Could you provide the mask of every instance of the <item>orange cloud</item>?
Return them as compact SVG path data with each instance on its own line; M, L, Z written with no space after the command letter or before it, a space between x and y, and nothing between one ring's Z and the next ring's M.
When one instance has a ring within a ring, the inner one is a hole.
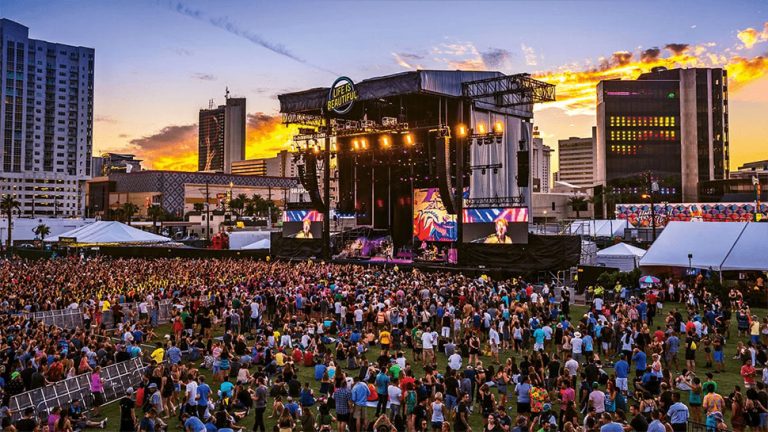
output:
M535 78L557 85L557 101L542 105L539 109L558 108L565 110L569 115L594 115L596 104L596 84L603 80L620 79L636 79L640 74L651 71L655 67L677 68L700 67L724 67L728 72L730 89L737 90L745 84L768 74L768 60L765 56L745 57L735 55L727 56L723 54L710 52L711 44L691 46L684 44L669 44L665 47L670 55L662 57L660 48L652 48L636 53L622 51L614 53L610 59L602 59L599 67L583 70L571 67L553 71L534 74Z
M761 42L768 41L768 21L764 25L762 32L752 27L739 31L737 34L738 39L741 41L746 49L750 49L755 45Z
M196 171L198 167L198 127L196 123L189 125L174 125L165 127L156 133L139 138L131 140L129 146L118 151L136 154L138 158L144 160L143 165L146 169L185 171ZM294 135L298 133L297 127L287 127L282 124L279 115L270 115L263 113L247 114L246 133L246 158L266 158L275 156L279 151L287 149Z

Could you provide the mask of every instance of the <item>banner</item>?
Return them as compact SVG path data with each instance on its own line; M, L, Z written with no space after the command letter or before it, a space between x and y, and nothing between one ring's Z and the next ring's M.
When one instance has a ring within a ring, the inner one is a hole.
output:
M675 221L708 222L749 222L755 220L755 205L753 201L749 203L684 203L668 204L658 203L654 205L655 223L656 227L664 227L668 222ZM636 227L650 227L652 214L650 204L616 204L616 218L627 220ZM759 213L762 220L768 219L768 205L761 203Z

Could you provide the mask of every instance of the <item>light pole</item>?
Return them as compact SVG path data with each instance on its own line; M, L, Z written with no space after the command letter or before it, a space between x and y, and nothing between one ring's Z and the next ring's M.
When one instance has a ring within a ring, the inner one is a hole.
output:
M547 224L548 218L547 220L548 211L546 210L543 211L544 219L544 232L546 233L547 228Z
M205 182L205 188L200 188L199 191L205 195L205 199L206 225L205 235L206 243L210 242L210 222L209 199L209 182Z

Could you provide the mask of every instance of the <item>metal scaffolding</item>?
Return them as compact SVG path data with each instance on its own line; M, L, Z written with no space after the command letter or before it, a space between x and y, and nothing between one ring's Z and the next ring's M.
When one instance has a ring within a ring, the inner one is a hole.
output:
M472 99L481 99L492 98L494 104L499 107L510 107L522 105L530 105L535 103L555 101L555 86L545 82L533 79L526 73L521 74L509 75L462 83L462 96Z

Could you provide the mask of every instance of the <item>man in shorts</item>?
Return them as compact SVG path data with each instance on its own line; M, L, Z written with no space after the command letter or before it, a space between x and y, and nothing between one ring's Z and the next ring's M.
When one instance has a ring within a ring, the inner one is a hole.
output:
M359 375L353 379L355 379L355 383L352 389L352 400L353 404L352 411L352 418L355 420L356 426L355 430L361 431L365 429L366 421L366 410L368 398L370 395L370 391L367 384L359 379Z

